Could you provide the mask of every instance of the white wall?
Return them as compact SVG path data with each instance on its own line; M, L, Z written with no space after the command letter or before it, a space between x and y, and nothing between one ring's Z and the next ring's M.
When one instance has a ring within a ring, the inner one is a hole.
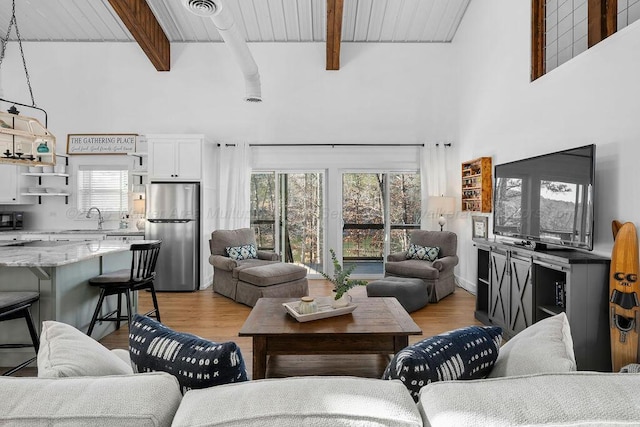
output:
M640 152L640 127L637 122L640 115L640 55L640 22L635 23L535 81L530 83L530 1L484 0L471 2L454 43L458 74L458 124L461 161L482 156L492 156L494 165L526 157L589 144L596 144L596 172L595 253L610 256L613 241L610 224L613 219L632 222L640 226L640 189L635 173ZM465 286L473 286L476 268L475 249L472 245L470 219L465 217L456 223L460 237L460 276Z
M223 43L172 44L172 68L170 72L157 72L135 43L24 43L25 53L37 104L49 113L49 128L58 138L57 151L64 152L68 133L203 133L209 141L228 143L247 141L254 144L277 143L420 143L432 141L451 141L456 139L456 118L452 93L454 83L450 65L452 50L449 44L365 44L349 43L342 46L342 65L339 71L325 71L325 44L319 43L251 44L250 48L260 69L264 102L260 104L244 103L244 80L227 47ZM72 195L69 206L61 199L44 199L43 204L25 208L29 213L28 225L32 228L82 228L77 221L68 219L76 199ZM15 44L10 44L0 75L5 98L30 104L21 62ZM373 167L386 160L373 150L366 150L353 159L359 167ZM71 156L72 167L117 156ZM306 158L307 154L295 151L278 159L292 166ZM22 108L22 114L38 115ZM116 221L104 227L118 226Z
M530 54L530 3L525 1L487 0L472 2L452 44L343 44L341 71L325 71L325 46L321 43L251 44L251 49L260 68L264 102L260 104L243 103L244 88L241 74L224 44L172 44L172 72L157 73L137 45L130 43L25 43L25 50L37 103L49 112L49 128L58 138L59 150L63 150L67 133L204 133L209 141L267 143L416 143L453 140L460 162L481 156L492 156L495 164L590 143L597 143L596 188L597 198L595 252L608 256L612 245L610 223L613 218L639 223L639 191L633 173L640 150L639 141L640 57L640 22L635 23L534 82L529 82ZM16 46L10 45L0 73L5 98L30 102ZM471 243L470 216L461 214L447 226L459 233L460 277L463 284L472 285L475 272L475 250ZM75 229L65 221L67 206L60 200L48 200L29 209L38 227L54 223ZM358 159L361 168L377 162L376 152L366 151ZM459 168L454 168L449 186L459 192ZM293 164L301 157L298 153L285 160ZM74 156L71 163L88 161Z
M226 45L220 43L172 44L172 71L157 73L137 45L132 43L23 43L37 103L49 112L51 129L63 142L67 133L119 131L136 131L142 133L204 133L209 140L232 142L237 140L258 143L345 142L417 142L452 139L455 120L452 110L454 104L449 94L453 85L450 67L451 46L432 44L344 44L342 51L343 65L340 71L325 71L325 48L323 43L254 44L250 46L260 70L264 102L260 104L244 103L244 80ZM5 98L29 102L23 71L15 46L11 45L2 67L2 82Z

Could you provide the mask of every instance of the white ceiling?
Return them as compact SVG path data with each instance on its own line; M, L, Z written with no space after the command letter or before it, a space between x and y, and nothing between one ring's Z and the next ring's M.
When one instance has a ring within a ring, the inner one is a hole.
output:
M344 0L342 42L416 42L421 43L450 42L454 36L470 0ZM22 40L29 41L67 41L80 42L103 41L134 42L132 36L106 0L16 0L16 16ZM326 38L326 0L225 0L224 5L230 8L248 42L324 42ZM212 21L192 14L183 7L180 0L147 0L170 42L218 42L222 41ZM0 35L5 36L11 15L12 0L0 0ZM10 40L16 40L15 30L11 31Z

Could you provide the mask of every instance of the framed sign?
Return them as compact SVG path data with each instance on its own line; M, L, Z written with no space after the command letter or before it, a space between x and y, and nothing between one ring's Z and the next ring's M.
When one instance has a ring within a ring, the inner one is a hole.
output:
M137 134L68 134L67 143L67 154L71 155L82 154L98 155L103 154L124 154L136 152L136 144Z
M484 216L472 216L472 238L488 239L488 217Z

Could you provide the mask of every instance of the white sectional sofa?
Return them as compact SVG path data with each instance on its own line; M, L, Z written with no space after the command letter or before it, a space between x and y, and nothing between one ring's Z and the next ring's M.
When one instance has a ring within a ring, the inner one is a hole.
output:
M516 376L468 381L453 381L433 383L422 389L418 404L425 426L451 427L470 426L504 427L513 426L640 426L640 374L578 372Z
M521 333L502 347L490 378L480 380L432 382L421 388L417 405L402 382L350 377L299 377L242 382L188 391L182 396L176 377L166 373L132 374L126 362L128 355L125 351L110 352L105 349L64 351L70 341L46 342L39 358L39 374L58 378L0 378L0 426L228 426L232 427L355 426L457 426L640 426L640 373L601 373L576 371L566 318L559 316L539 323ZM99 360L98 366L90 366L92 361Z
M640 374L573 373L545 374L466 381L453 381L432 383L423 388L417 406L401 382L349 377L301 377L253 381L189 391L182 397L176 379L165 372L115 376L46 379L40 378L0 378L0 425L7 426L239 426L247 427L328 426L417 426L559 426L640 426Z

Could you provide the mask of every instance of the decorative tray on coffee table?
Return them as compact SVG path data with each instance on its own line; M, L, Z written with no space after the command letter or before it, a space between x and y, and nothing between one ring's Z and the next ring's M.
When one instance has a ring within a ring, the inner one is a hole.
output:
M304 322L326 318L347 314L353 312L357 308L357 304L350 303L348 306L337 308L332 308L331 303L332 297L316 298L318 308L318 312L307 314L301 314L297 311L300 303L300 301L295 301L282 304L286 311L299 322Z

